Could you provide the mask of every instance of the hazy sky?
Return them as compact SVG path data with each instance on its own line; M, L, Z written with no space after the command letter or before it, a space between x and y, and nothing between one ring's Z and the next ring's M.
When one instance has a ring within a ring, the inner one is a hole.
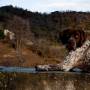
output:
M79 11L90 11L90 0L0 0L0 6L10 5L10 4L14 6L23 7L21 8L27 9L31 11L47 12L58 11L70 10Z

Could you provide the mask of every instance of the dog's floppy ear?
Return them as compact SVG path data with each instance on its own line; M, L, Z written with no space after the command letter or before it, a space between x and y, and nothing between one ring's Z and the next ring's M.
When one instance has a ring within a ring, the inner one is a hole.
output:
M85 42L86 38L86 33L82 30L78 30L80 34L80 40L78 44L78 47L81 47L84 42Z
M66 44L65 35L64 37L64 32L62 30L59 34L59 40L62 44Z
M65 45L68 41L69 35L70 37L70 32L71 30L70 29L66 29L62 31L59 33L59 39L62 43L63 44Z

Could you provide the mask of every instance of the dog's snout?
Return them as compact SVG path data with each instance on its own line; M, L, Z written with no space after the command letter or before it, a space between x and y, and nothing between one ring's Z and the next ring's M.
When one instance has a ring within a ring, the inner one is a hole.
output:
M70 41L74 41L74 38L72 37L68 40Z
M69 44L75 43L75 42L74 38L71 37L68 41Z
M67 45L66 46L67 50L68 48L70 52L70 50L75 50L76 46L76 42L74 38L71 37L68 41Z

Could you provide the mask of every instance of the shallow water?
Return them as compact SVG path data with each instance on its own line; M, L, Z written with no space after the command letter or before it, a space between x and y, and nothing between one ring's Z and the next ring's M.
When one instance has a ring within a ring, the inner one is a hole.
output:
M4 69L0 69L1 70L0 77L0 90L90 90L90 74L88 73L89 74L85 73L81 73L67 72L68 73L64 72L34 72L36 71L32 68L22 68L16 67L18 68L14 67L15 68L11 67L1 67ZM23 71L25 70L26 72Z

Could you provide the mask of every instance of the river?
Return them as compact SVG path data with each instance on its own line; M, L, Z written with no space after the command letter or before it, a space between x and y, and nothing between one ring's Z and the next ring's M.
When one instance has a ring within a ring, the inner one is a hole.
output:
M0 69L0 90L90 90L90 74L88 73L84 73L68 72L62 72L58 71L52 72L36 72L34 68L30 68L14 67L5 67L1 66Z

